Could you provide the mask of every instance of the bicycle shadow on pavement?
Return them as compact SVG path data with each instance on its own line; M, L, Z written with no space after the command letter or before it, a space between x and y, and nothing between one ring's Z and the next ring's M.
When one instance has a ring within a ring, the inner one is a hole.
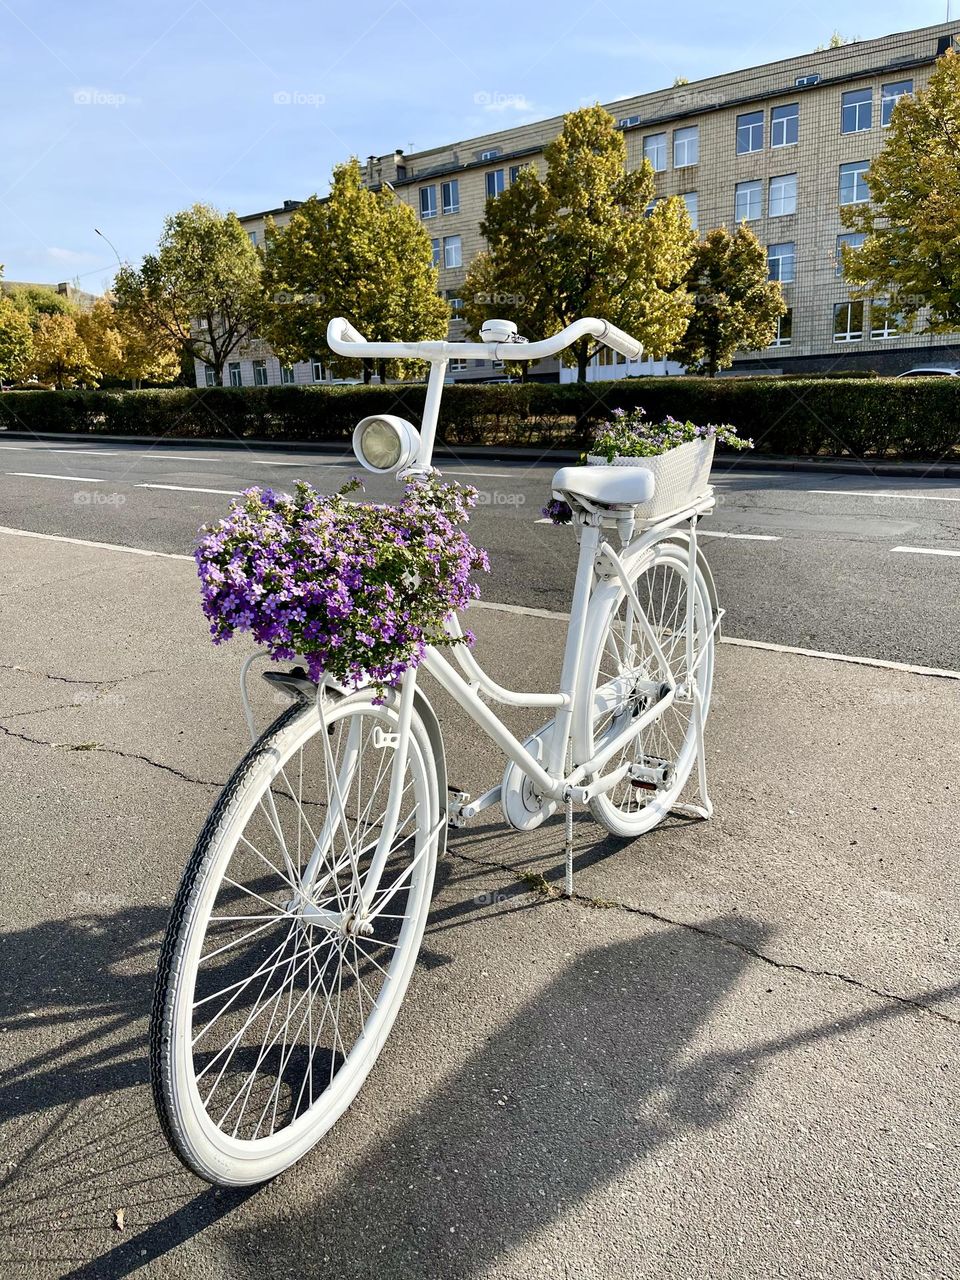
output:
M705 943L687 929L670 927L583 952L534 999L524 1006L421 1108L389 1129L358 1163L343 1170L337 1186L293 1218L226 1235L233 1276L326 1274L460 1278L484 1274L498 1259L573 1211L578 1203L652 1155L669 1139L715 1125L735 1107L759 1068L691 1052L691 1045L737 984L749 958L737 948ZM323 1160L322 1148L292 1175L300 1193L311 1195L311 1160ZM754 921L748 925L751 945L760 948L770 931ZM368 1090L391 1089L380 1070L367 1085ZM714 918L705 927L722 933L732 922ZM453 1015L446 1031L456 1035Z

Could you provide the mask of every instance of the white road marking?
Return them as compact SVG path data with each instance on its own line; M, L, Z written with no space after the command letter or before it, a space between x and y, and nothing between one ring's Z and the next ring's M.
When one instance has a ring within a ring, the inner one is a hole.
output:
M960 680L960 671L936 668L863 656L816 650L768 642L725 636L720 636L721 643L737 647L758 649L799 656L843 662L927 676ZM486 601L473 601L468 608L539 617L565 622L571 618L568 613Z
M727 538L741 540L770 541L779 541L783 539L778 535L760 535L702 529L698 531L698 536L706 537Z
M313 465L331 465L329 464L317 464L309 462L293 461L276 461L268 459L263 459L249 458L244 460L250 465L279 466L290 466L301 467Z
M922 494L916 494L896 492L882 492L851 490L811 489L807 493L813 494L864 497L884 499L918 500L960 502L960 495Z
M770 542L783 540L780 535L757 535L713 530L709 531L700 529L697 536L762 541ZM533 523L540 524L551 524L554 522L549 518L538 518Z
M164 552L74 538L65 536L47 534L0 526L0 535L30 538L70 544L89 548L120 552L148 557L168 558L178 560L193 561L193 557L188 555Z
M721 643L737 647L750 648L814 658L837 661L927 676L960 680L960 671L928 667L889 660L817 650L740 638L722 636ZM0 535L31 538L150 557L165 558L193 562L193 556L97 542L74 538L0 526ZM568 622L570 614L561 612L487 601L473 601L469 609L496 611Z
M154 452L131 455L143 459L164 461L171 460L220 462L222 460L218 457L199 455L173 455Z
M132 487L145 489L197 493L230 496L239 496L241 491L183 486L155 483L138 483Z
M67 448L51 448L42 451L53 453L68 454L73 455L86 454L90 454L98 456L117 456L117 451L104 451L97 449Z
M569 621L571 614L510 604L484 601L471 601L469 609L491 610L556 620Z
M954 557L960 557L960 550L915 547L899 545L891 549L895 553L902 553Z
M5 474L11 476L33 478L42 478L56 480L63 480L73 482L102 483L104 478L69 476L61 474L38 473L16 472L6 472Z
M455 471L447 469L442 469L442 474L457 475L471 477L510 478L515 478L516 473L497 473L482 471L467 471L463 470Z
M914 674L960 680L960 671L928 667L889 660L878 659L869 657L814 650L798 647L738 638L722 636L721 643L739 647L759 649L820 659L825 659L885 669L896 670Z

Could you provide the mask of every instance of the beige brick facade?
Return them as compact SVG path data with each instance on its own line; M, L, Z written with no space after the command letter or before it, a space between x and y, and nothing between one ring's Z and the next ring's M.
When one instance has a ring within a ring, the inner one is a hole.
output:
M657 196L684 195L694 204L700 233L721 225L734 226L737 185L753 183L750 226L764 245L793 245L793 278L783 284L791 314L789 338L763 352L742 353L734 367L744 371L759 368L803 371L843 366L894 372L922 362L960 363L960 337L909 335L872 336L882 316L869 302L863 306L862 337L835 340L835 307L849 301L849 291L836 272L837 237L841 233L839 197L841 166L868 163L884 145L884 87L921 89L929 79L937 57L960 33L958 21L845 45L605 104L624 132L628 166L637 167L662 134L666 167L656 175ZM438 254L440 289L449 297L460 297L470 261L483 247L479 229L490 182L508 185L517 166L533 164L543 173L542 149L563 128L560 116L420 152L369 156L364 172L371 187L387 182L420 214ZM240 219L261 242L267 213ZM795 177L795 212L776 212L791 207L791 182L778 183L771 202L771 179ZM738 122L758 149L738 152ZM290 201L270 214L282 226L296 204ZM841 111L850 94L846 125L870 125L844 133ZM696 162L683 142L692 129L696 139ZM796 142L784 116L796 106ZM456 375L478 377L493 370L475 366ZM663 371L649 363L630 372ZM463 326L454 321L451 334L459 337ZM744 121L745 116L760 124L760 133ZM789 251L780 258L789 275ZM615 377L616 367L595 373Z
M841 233L839 197L840 165L868 161L882 148L885 130L882 120L884 87L909 81L913 91L926 85L936 60L960 25L955 22L854 43L605 104L624 131L629 167L641 164L645 140L665 134L666 168L656 176L658 196L695 193L698 230L735 225L735 194L738 183L760 182L761 216L749 223L762 243L795 245L795 279L783 286L793 316L790 344L745 356L737 362L743 369L758 362L789 367L822 367L840 360L869 367L904 367L932 354L942 359L954 340L901 335L872 339L871 306L865 305L863 338L839 342L834 340L834 306L848 301L849 291L836 274L837 236ZM562 116L418 153L370 157L366 174L371 185L387 180L419 212L422 188L435 186L437 215L423 220L431 236L441 241L440 288L448 293L461 288L470 261L482 247L479 226L487 194L487 176L501 169L506 184L513 166L534 162L543 171L542 148L562 128ZM847 133L840 131L843 96L869 89L871 102L870 127ZM770 215L770 179L796 174L796 212ZM758 113L762 116L762 147L737 154L737 118ZM797 141L772 146L771 127L776 109L797 106ZM693 127L697 134L697 163L677 167L674 154L675 134ZM460 236L463 267L453 270L443 267L443 241ZM459 213L443 213L440 184L456 179L459 189ZM484 161L484 152L498 152L495 159Z

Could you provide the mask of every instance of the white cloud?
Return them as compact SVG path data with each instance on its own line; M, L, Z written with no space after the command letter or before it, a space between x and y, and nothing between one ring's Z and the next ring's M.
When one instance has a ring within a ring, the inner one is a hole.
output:
M55 246L46 248L46 256L55 262L71 266L86 265L96 260L95 255L88 252L77 251Z

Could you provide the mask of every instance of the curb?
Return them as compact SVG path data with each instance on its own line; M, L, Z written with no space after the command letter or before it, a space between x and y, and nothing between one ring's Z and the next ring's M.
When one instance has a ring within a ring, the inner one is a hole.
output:
M775 455L738 456L730 465L724 467L725 455L719 454L714 465L715 474L729 475L739 471L782 471L833 472L894 477L915 476L919 478L960 478L960 462L924 461L867 460L833 457L822 458ZM121 435L101 433L44 432L36 433L6 430L0 430L0 438L6 439L68 442L73 441L98 441L144 445L175 445L179 448L217 448L231 450L251 449L300 453L320 453L348 459L353 456L348 442L316 442L226 438ZM436 456L457 459L481 459L489 461L533 461L548 466L553 458L560 464L580 457L580 450L487 445L468 445L452 448L438 441L435 451Z

